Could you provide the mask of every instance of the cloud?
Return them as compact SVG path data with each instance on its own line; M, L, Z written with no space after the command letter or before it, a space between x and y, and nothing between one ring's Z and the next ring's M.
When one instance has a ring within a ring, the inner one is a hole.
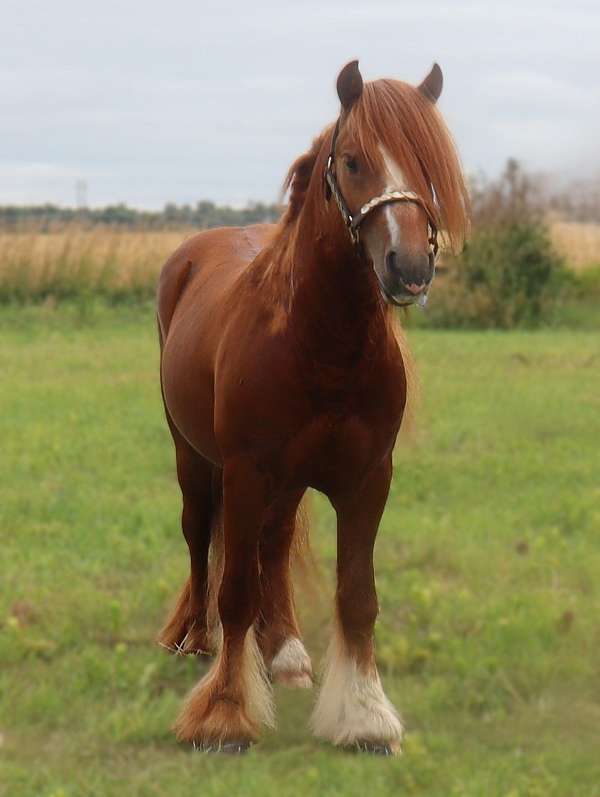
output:
M0 203L21 197L72 202L74 176L88 178L90 201L97 203L118 200L151 207L169 201L275 199L288 164L336 114L335 77L343 63L358 55L365 78L393 75L417 83L437 59L445 72L445 87L440 106L450 123L467 169L497 172L511 155L543 171L575 172L598 169L600 122L596 83L599 65L600 9L590 2L504 2L462 0L406 4L395 1L321 0L216 3L175 0L167 4L156 0L86 4L63 0L44 5L24 0L5 0L0 58L0 87L4 168L13 170L0 186Z

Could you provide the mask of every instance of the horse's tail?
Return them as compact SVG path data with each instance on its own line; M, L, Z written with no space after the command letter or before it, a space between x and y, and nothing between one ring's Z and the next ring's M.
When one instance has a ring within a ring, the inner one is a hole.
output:
M310 506L309 497L306 493L297 509L290 557L290 565L294 576L302 582L303 586L315 588L314 578L318 568L316 560L311 549L309 540L310 522Z

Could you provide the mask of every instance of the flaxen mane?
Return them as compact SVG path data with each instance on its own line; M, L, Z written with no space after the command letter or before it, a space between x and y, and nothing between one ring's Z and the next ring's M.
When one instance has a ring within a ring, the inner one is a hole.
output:
M289 191L289 198L287 207L282 220L283 225L293 222L298 216L302 208L314 169L325 140L329 140L333 126L330 125L314 140L310 150L297 158L290 167L283 184L283 192Z

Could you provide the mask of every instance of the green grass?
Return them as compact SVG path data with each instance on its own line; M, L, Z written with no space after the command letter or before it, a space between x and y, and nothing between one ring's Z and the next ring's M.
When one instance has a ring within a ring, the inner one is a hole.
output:
M187 570L186 548L179 530L179 496L174 474L173 453L160 405L154 320L150 309L91 306L4 308L0 313L0 559L0 796L71 797L78 795L331 795L402 794L432 797L587 797L600 794L600 343L594 335L574 331L493 333L412 331L411 340L420 371L423 395L416 439L398 447L394 485L377 544L377 572L381 609L377 630L378 655L386 690L403 714L408 728L404 756L389 761L337 752L312 738L306 726L314 695L276 690L279 725L243 760L204 756L177 745L169 730L182 697L204 666L191 658L173 658L153 645L153 638ZM334 552L334 517L324 499L315 498L312 540L324 571L318 594L299 598L310 651L317 661L326 646Z

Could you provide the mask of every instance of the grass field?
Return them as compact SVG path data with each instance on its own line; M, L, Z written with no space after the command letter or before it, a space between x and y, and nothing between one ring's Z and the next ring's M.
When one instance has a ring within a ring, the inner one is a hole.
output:
M314 695L276 690L279 726L242 760L210 757L177 745L169 729L181 699L205 665L191 658L175 658L153 645L153 637L188 568L186 550L179 528L179 501L171 447L160 405L154 320L151 309L92 306L3 308L0 312L0 553L0 796L11 797L246 795L426 795L430 797L598 797L600 793L600 344L597 335L574 331L493 333L413 331L410 336L421 376L423 398L415 440L398 448L395 479L377 545L377 574L381 608L377 629L378 656L387 693L402 710L408 730L403 757L376 759L337 752L311 738L306 725ZM322 566L321 587L300 601L309 649L317 661L326 646L334 551L334 517L324 500L314 498L312 540Z

